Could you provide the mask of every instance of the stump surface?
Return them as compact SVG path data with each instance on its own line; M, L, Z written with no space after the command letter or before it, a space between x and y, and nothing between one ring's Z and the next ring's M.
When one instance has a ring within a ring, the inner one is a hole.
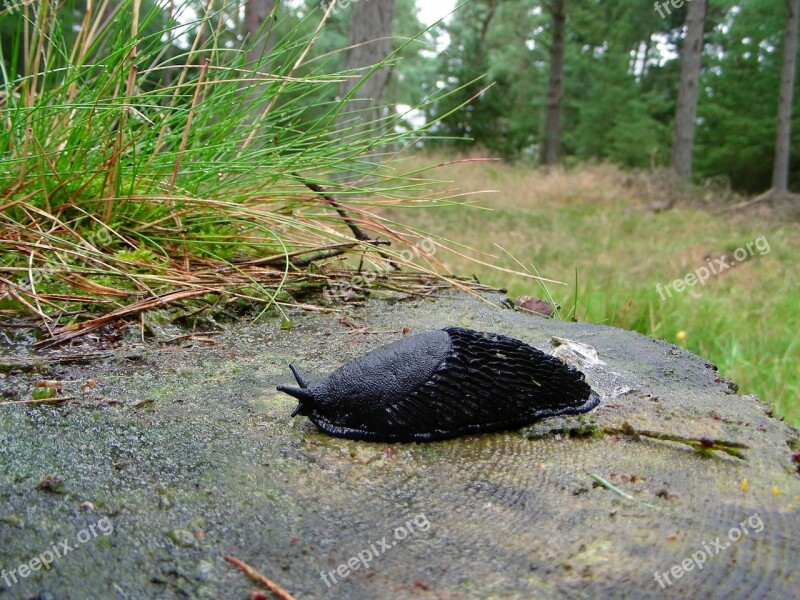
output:
M284 332L277 323L233 327L212 346L150 347L138 358L13 373L0 380L4 390L22 389L39 379L57 379L75 387L77 400L63 406L0 406L0 570L15 571L17 581L0 579L0 598L246 598L255 585L222 557L235 555L299 598L638 598L643 597L798 598L800 475L791 455L800 451L800 432L772 417L767 405L752 396L740 396L706 361L669 344L616 328L559 322L504 310L462 294L443 299L400 302L376 301L340 320L340 315L295 313L293 329ZM549 352L552 335L592 345L606 365L584 369L589 383L604 397L600 407L587 415L546 420L520 431L472 436L429 444L378 444L335 439L318 432L307 418L289 418L296 401L274 389L293 380L287 364L296 363L309 378L322 377L345 362L401 336L404 327L414 333L451 325L503 333ZM719 452L699 452L690 444L625 434L632 429L696 440L725 440L746 445L744 460ZM22 578L19 567L66 539L74 550ZM114 527L108 536L97 528L103 518ZM80 391L89 378L98 384Z

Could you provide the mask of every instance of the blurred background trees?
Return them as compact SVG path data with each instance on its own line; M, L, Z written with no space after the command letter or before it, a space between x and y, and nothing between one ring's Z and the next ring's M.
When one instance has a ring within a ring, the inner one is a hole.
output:
M627 0L470 0L443 23L435 24L423 33L416 0L352 0L334 6L299 74L350 71L354 76L329 88L329 100L351 97L339 120L345 122L411 128L423 122L438 122L433 129L438 138L423 143L468 150L467 139L495 155L511 160L572 163L589 160L608 160L627 167L672 167L681 177L698 182L710 177L727 179L733 188L745 192L800 187L800 136L790 136L799 127L795 76L798 0L695 0L649 3ZM230 46L267 32L262 45L253 48L250 63L272 50L271 44L293 31L312 33L328 4L313 0L248 0L243 8L237 2L195 2L195 13L231 10L227 31L213 32ZM15 49L13 31L24 13L7 9L0 14L3 78L20 71L22 57ZM165 52L182 53L191 34L165 39ZM174 2L147 0L163 6L165 23L173 19ZM389 55L388 63L365 82L360 77ZM302 118L313 119L320 109L315 106ZM284 61L293 57L283 48L280 55ZM167 84L171 74L168 69L162 73ZM75 35L67 27L62 35Z
M548 164L556 152L564 162L604 158L628 167L675 166L679 173L696 181L723 175L740 191L763 191L772 185L785 30L796 40L796 29L787 29L788 8L797 4L794 0L708 0L686 0L678 10L669 3L607 2L600 0L472 0L448 21L449 44L437 53L438 85L463 86L459 94L427 108L427 118L434 119L493 84L466 109L445 118L437 130L445 136L468 137L506 158L539 157ZM692 86L698 96L695 117L690 97L678 111L683 56L698 57L685 76L696 70L697 85L686 83L687 94ZM800 137L796 136L781 160L788 161L789 188L800 191ZM560 26L564 31L562 82L552 61L560 57ZM685 43L688 12L696 11L694 37ZM797 131L798 113L783 116L784 128ZM683 114L683 125L673 146L677 113ZM790 101L787 89L783 95L789 108L796 102L797 92ZM555 122L560 121L560 139L554 140ZM784 78L784 86L795 87L797 81ZM789 55L796 56L797 46L793 43Z

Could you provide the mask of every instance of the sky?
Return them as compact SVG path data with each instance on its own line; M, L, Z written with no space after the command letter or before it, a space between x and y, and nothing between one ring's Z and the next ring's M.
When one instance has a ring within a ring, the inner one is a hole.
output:
M417 0L417 5L419 9L419 19L428 26L451 12L456 4L455 0Z
M421 22L426 25L430 25L451 13L456 5L456 0L416 0L417 6L419 10L418 15ZM398 104L396 108L398 112L405 115L414 128L421 127L425 122L425 118L421 110L412 110L409 105ZM436 42L440 50L447 46L449 38L445 31ZM461 4L464 0L459 0L457 4Z

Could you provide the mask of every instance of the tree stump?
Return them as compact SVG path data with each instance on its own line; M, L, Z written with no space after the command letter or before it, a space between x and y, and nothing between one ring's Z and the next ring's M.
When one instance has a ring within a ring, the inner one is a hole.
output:
M154 347L105 363L49 366L38 372L10 374L0 381L3 390L24 390L40 378L65 381L62 394L76 399L61 406L0 406L0 598L50 597L55 598L245 598L255 584L223 558L228 554L251 566L298 598L637 598L641 597L788 598L800 595L797 571L800 432L772 416L768 406L753 396L743 396L706 361L676 347L631 332L599 325L566 323L506 310L464 294L444 298L398 302L374 301L343 318L337 314L293 313L294 328L283 331L278 322L232 328L211 347L200 341L182 348ZM424 444L377 444L335 439L318 432L306 418L289 418L296 401L275 391L275 385L293 381L287 364L294 361L310 377L323 376L345 362L403 335L453 325L507 334L549 351L552 335L590 344L605 364L584 369L588 381L604 398L591 414L543 421L523 430ZM37 570L31 560L57 548L63 539L73 549Z

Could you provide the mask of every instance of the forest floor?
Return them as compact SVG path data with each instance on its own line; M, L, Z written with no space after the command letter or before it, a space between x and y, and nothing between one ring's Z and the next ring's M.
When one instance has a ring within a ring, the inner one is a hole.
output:
M496 162L469 160L443 166L434 172L444 190L452 190L457 204L430 209L396 208L384 215L487 253L483 261L507 269L525 269L564 284L540 285L537 281L513 276L441 250L436 256L453 273L476 276L483 284L506 288L511 298L526 295L552 299L561 306L561 318L619 326L675 343L716 363L723 374L740 384L742 393L756 393L790 422L800 426L800 342L795 331L800 318L800 287L797 266L800 254L800 204L759 202L731 209L748 201L713 183L702 188L682 189L660 173L626 173L610 165L587 165L548 172ZM421 166L451 161L443 156L421 155L408 160Z

